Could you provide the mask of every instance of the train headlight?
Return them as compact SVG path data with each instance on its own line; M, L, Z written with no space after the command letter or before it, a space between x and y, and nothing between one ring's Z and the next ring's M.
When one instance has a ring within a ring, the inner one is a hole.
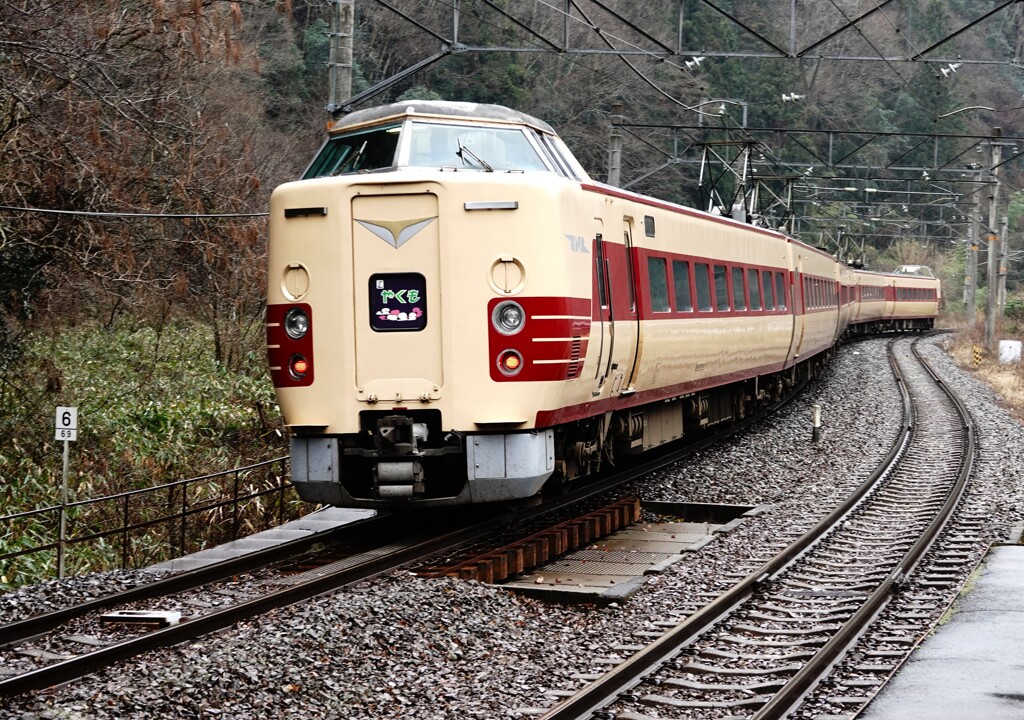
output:
M522 306L518 303L514 301L503 301L495 306L492 312L492 324L497 331L503 335L513 335L521 331L525 323L525 312Z
M513 376L517 374L522 370L523 364L523 357L517 350L509 349L501 352L498 357L497 365L500 372L504 375L509 376Z
M291 339L296 340L300 339L305 336L309 329L310 325L309 317L303 309L295 307L290 309L285 315L283 324L286 333Z
M302 380L308 374L310 365L309 361L302 355L296 354L290 358L288 367L289 373L294 380Z

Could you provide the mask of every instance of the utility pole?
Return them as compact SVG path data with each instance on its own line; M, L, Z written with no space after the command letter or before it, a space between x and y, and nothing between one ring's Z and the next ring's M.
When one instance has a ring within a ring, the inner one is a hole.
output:
M353 45L354 23L354 0L328 0L335 10L331 15L329 37L330 41L328 65L329 75L329 96L326 111L331 114L341 109L341 103L352 96Z
M995 127L993 131L993 138L990 144L990 153L992 173L990 202L988 220L988 231L987 274L986 314L985 333L985 347L990 351L995 350L996 323L999 277L1000 251L1000 238L996 231L998 219L999 185L999 166L1001 162L1001 146L998 141L1001 136L1001 128Z
M1006 306L1006 285L1008 242L1008 216L1004 215L1001 219L999 234L1001 240L1000 249L998 291L997 300L998 306L998 310L1001 316Z
M976 190L974 194L974 201L969 211L968 238L966 268L964 286L965 321L969 332L976 326L976 297L978 274L978 251L980 232L980 199Z
M611 123L609 139L608 184L614 187L620 186L621 180L621 167L622 133L619 125L624 119L623 114L623 105L619 103L613 103L611 113Z

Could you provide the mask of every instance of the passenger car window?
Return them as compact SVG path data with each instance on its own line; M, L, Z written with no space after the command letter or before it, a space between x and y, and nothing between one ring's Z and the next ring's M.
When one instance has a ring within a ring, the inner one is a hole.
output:
M652 311L657 312L666 312L670 310L669 303L667 273L667 263L665 258L657 257L648 257L648 277Z
M712 311L712 304L709 265L705 263L696 263L694 267L695 275L695 285L697 297L698 310L704 312Z
M736 310L746 310L746 303L744 289L743 268L732 268L732 286L733 308Z
M714 272L715 294L716 309L719 311L728 311L730 308L730 302L728 294L727 269L725 265L714 265Z
M776 306L774 298L774 288L773 273L769 271L764 271L762 274L764 293L764 310L774 310Z
M675 294L675 307L676 311L689 312L693 310L693 306L689 273L689 262L685 261L673 261L672 265L673 279Z
M760 280L758 270L754 269L747 269L748 290L751 310L761 310L761 299Z

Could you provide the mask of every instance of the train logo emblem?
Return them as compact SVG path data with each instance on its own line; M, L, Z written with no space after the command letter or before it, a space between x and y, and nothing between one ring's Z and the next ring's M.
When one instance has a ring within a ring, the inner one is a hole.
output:
M362 226L395 248L399 248L435 219L434 217L413 220L389 221L375 221L355 220Z

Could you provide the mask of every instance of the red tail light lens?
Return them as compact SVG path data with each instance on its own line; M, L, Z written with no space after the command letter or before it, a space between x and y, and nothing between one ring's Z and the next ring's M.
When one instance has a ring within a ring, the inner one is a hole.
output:
M297 380L301 380L308 374L310 363L303 355L293 355L289 361L289 372L293 379Z
M510 349L501 352L498 357L497 364L499 371L504 375L509 376L513 376L517 374L522 370L523 364L523 357L518 351Z

